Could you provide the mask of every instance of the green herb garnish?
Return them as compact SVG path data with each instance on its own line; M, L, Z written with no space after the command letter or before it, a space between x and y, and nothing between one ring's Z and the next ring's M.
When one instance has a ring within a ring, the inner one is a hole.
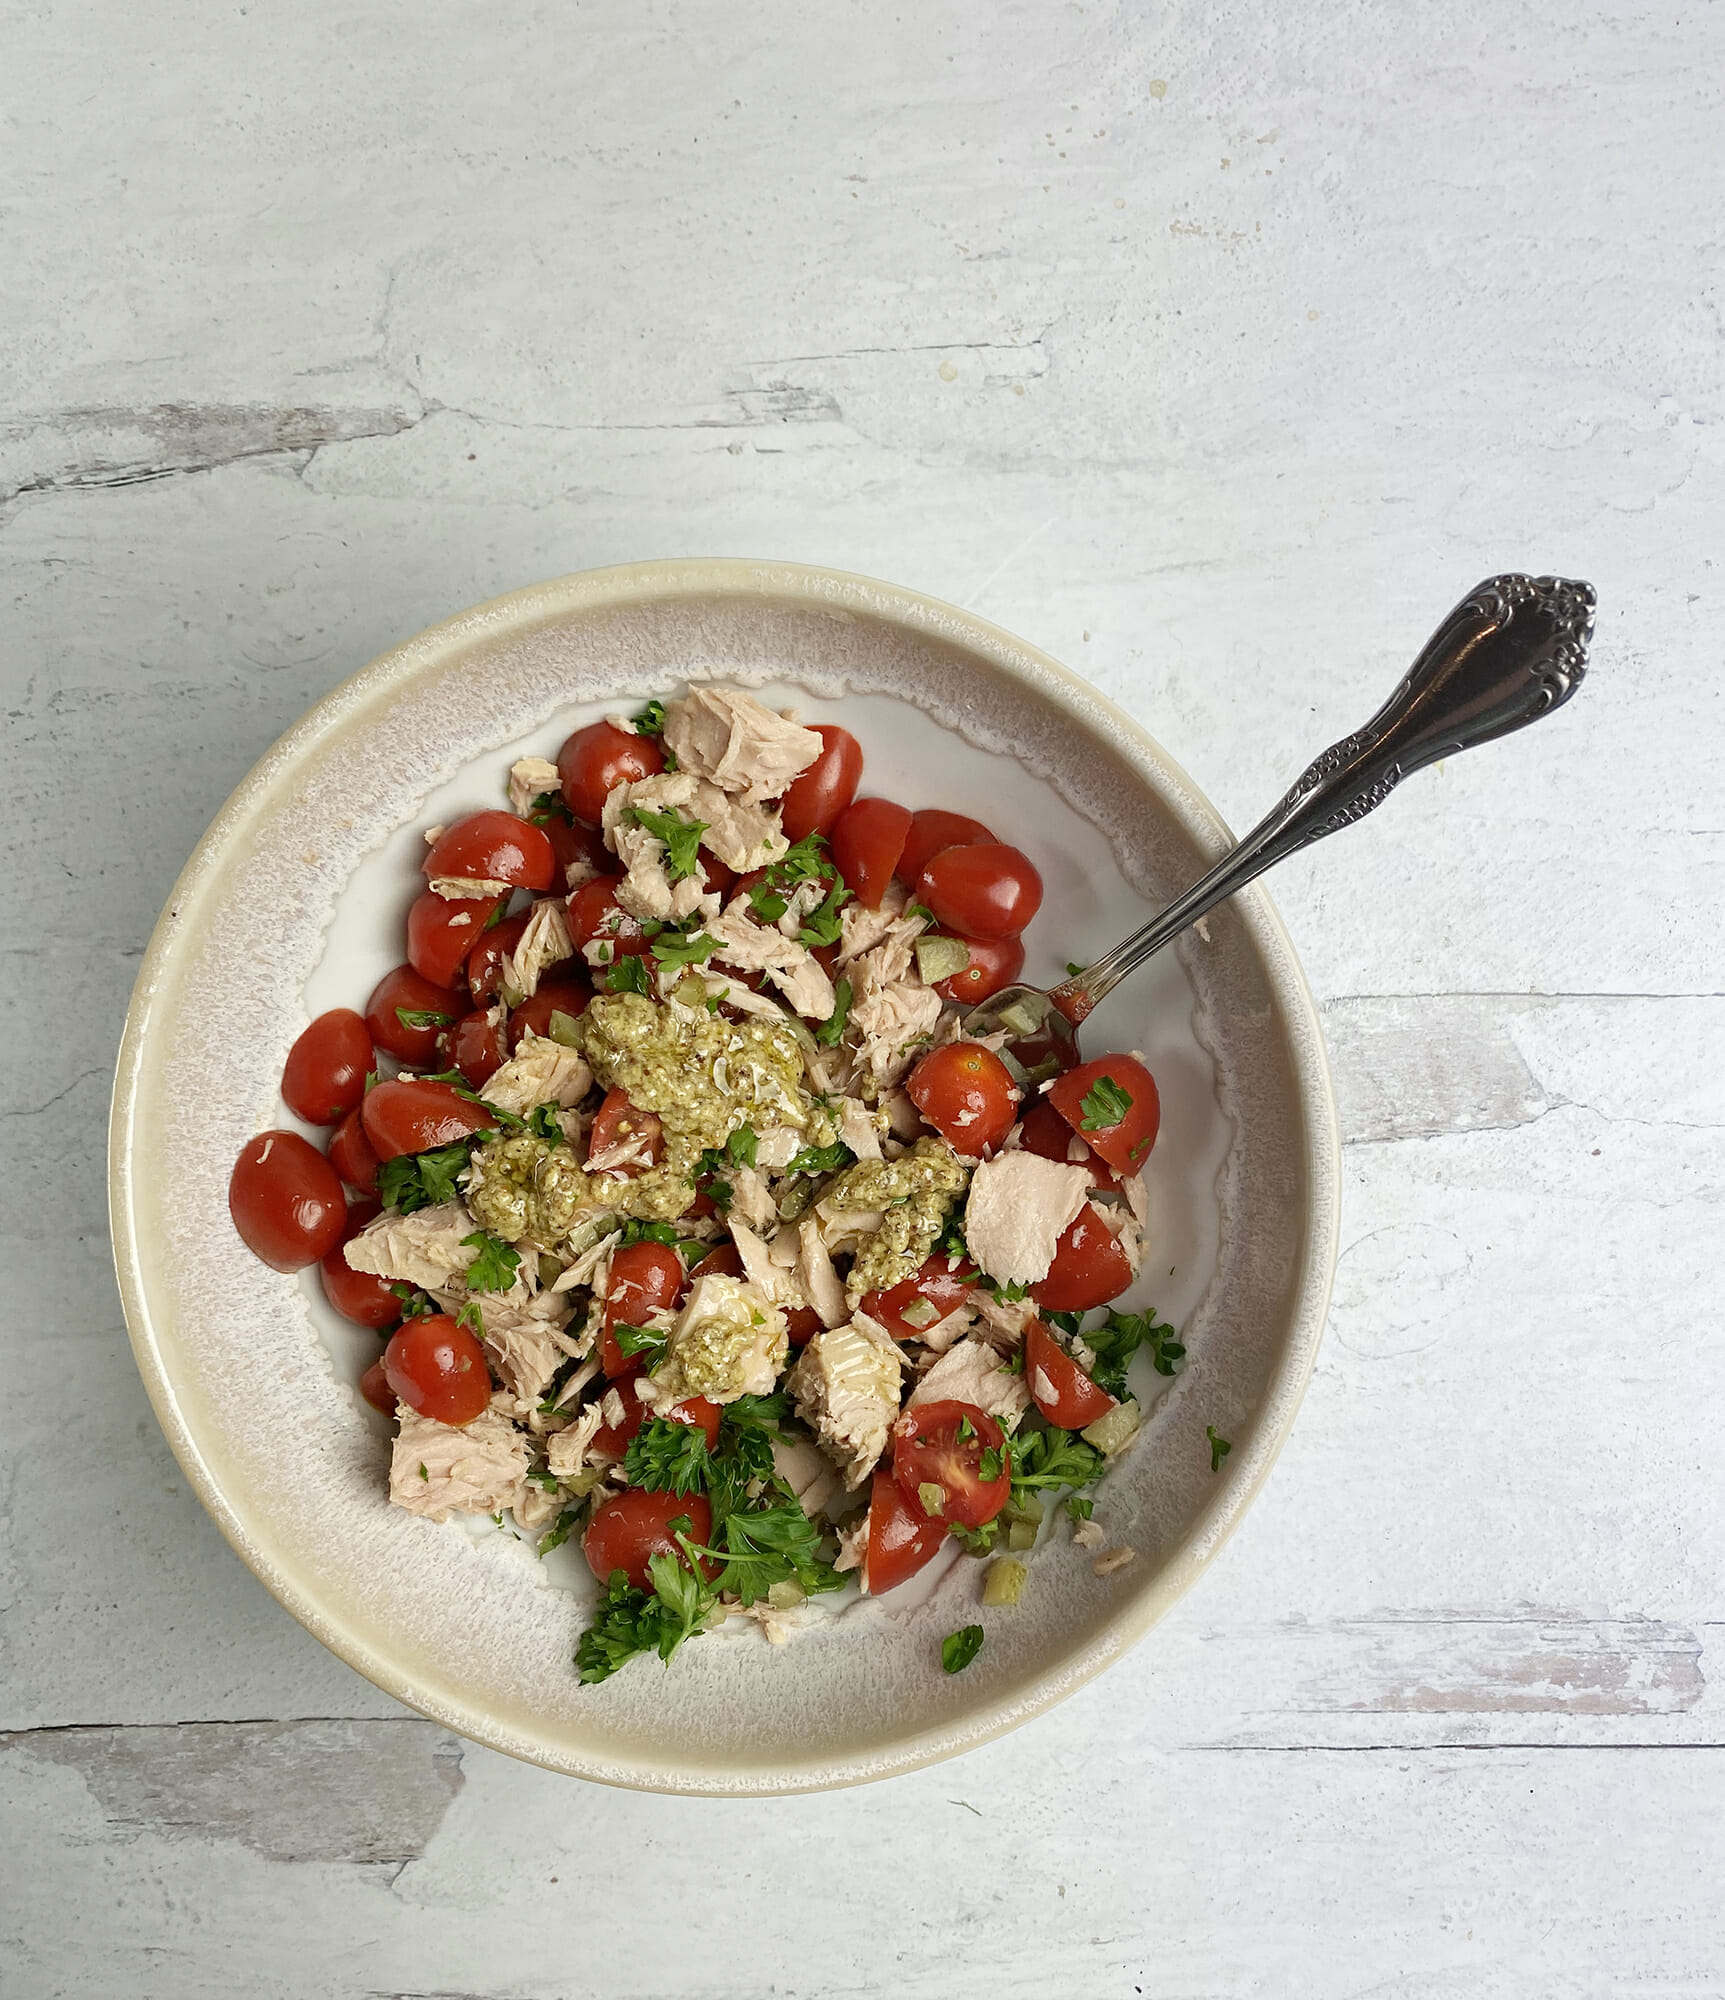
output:
M979 1624L973 1624L954 1631L943 1640L941 1648L941 1661L946 1674L955 1674L965 1669L976 1657L984 1643L984 1630Z

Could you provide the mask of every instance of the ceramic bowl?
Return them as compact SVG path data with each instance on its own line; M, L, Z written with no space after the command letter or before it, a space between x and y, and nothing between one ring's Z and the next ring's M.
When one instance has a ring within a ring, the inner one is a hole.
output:
M387 1430L353 1387L377 1343L328 1312L314 1279L270 1272L236 1238L225 1207L229 1168L246 1137L289 1121L276 1093L284 1053L311 1013L363 999L398 955L426 825L500 800L508 763L527 749L550 755L572 726L690 679L724 679L853 730L866 748L865 791L967 811L1031 852L1048 887L1025 976L1050 980L1134 927L1224 849L1228 832L1202 795L1138 724L1048 657L980 619L912 592L836 571L744 562L674 562L610 569L529 588L453 618L378 660L329 696L259 762L193 853L154 932L125 1027L111 1129L111 1212L118 1275L137 1361L168 1440L203 1502L252 1570L312 1633L377 1685L437 1721L502 1751L600 1781L683 1792L757 1794L865 1782L953 1754L1027 1720L1117 1659L1199 1575L1262 1484L1309 1378L1336 1258L1338 1139L1318 1023L1289 942L1261 889L1251 888L1128 983L1086 1029L1087 1047L1141 1049L1159 1077L1165 1118L1150 1170L1151 1225L1139 1295L1181 1326L1189 1359L1176 1379L1142 1375L1147 1427L1096 1503L1109 1543L1137 1551L1127 1568L1101 1579L1058 1521L1015 1609L979 1609L979 1563L951 1563L932 1586L822 1617L783 1647L741 1618L686 1648L669 1670L642 1659L598 1687L579 1686L570 1661L591 1588L573 1548L546 1562L507 1531L422 1522L386 1505ZM939 1638L970 1621L985 1625L985 1647L961 1675L941 1671ZM1214 1472L1207 1426L1233 1443Z

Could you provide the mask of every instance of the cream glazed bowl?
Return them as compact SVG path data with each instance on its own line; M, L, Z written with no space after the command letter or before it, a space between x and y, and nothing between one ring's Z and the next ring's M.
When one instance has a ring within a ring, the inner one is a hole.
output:
M684 1648L669 1668L638 1659L600 1686L580 1686L571 1659L594 1589L574 1544L547 1557L490 1522L432 1524L387 1505L388 1426L356 1394L379 1340L330 1313L313 1272L283 1277L253 1258L230 1225L226 1182L244 1140L290 1119L276 1093L285 1051L311 1015L364 998L401 952L426 826L501 801L511 760L554 751L572 727L692 680L729 680L811 721L841 721L863 742L865 792L970 813L1031 854L1047 885L1024 976L1046 984L1114 942L1215 859L1229 835L1201 792L1134 721L1044 654L955 607L853 574L773 563L698 560L625 566L543 583L461 614L382 657L330 695L272 748L235 792L188 862L150 942L125 1026L112 1112L109 1196L118 1278L137 1362L169 1442L200 1498L246 1563L310 1632L378 1686L433 1719L504 1752L604 1783L735 1796L873 1781L954 1754L1026 1721L1113 1662L1199 1576L1262 1484L1299 1404L1323 1326L1336 1254L1339 1141L1317 1018L1289 942L1262 889L1250 888L1125 985L1085 1027L1087 1050L1142 1050L1163 1093L1163 1127L1149 1165L1150 1231L1136 1297L1179 1325L1189 1358L1178 1377L1134 1376L1146 1428L1096 1495L1097 1520L1136 1560L1103 1578L1054 1516L1018 1607L980 1607L981 1564L958 1557L883 1599L829 1599L789 1645L773 1645L745 1618ZM962 1674L941 1670L940 1638L977 1621L987 1642ZM1214 1472L1207 1425L1233 1445Z

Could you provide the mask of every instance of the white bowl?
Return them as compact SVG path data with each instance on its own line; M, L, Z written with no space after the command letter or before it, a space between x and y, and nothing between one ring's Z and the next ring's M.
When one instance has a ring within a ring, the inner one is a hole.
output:
M545 583L460 615L375 662L319 704L245 779L189 860L150 943L125 1027L112 1114L110 1196L117 1271L135 1353L164 1432L198 1494L245 1562L311 1632L380 1687L432 1718L500 1750L604 1782L684 1792L760 1794L865 1782L950 1755L1019 1724L1087 1681L1147 1630L1211 1559L1265 1478L1313 1366L1335 1262L1339 1145L1318 1023L1287 937L1261 890L1251 888L1122 988L1086 1031L1087 1047L1144 1050L1165 1094L1142 1293L1182 1326L1189 1359L1179 1378L1140 1377L1155 1403L1142 1438L1100 1491L1097 1517L1138 1559L1104 1580L1058 1526L1017 1609L978 1609L979 1564L960 1560L927 1588L842 1613L781 1648L741 1620L685 1649L669 1670L640 1660L597 1688L578 1685L570 1655L586 1616L584 1567L572 1553L544 1564L510 1535L423 1523L385 1504L386 1431L352 1387L377 1342L328 1313L314 1280L274 1274L240 1244L225 1208L228 1171L246 1137L289 1120L276 1092L284 1053L310 1013L363 999L399 951L425 825L500 799L508 762L525 749L551 752L574 724L694 677L738 681L853 728L866 749L865 791L971 812L1032 853L1048 885L1025 976L1047 978L1114 942L1225 848L1228 834L1208 802L1137 724L1043 654L956 608L859 576L789 565L710 561L635 565ZM949 1678L937 1657L944 1632L975 1620L989 1636L973 1666ZM1206 1425L1233 1443L1213 1473Z

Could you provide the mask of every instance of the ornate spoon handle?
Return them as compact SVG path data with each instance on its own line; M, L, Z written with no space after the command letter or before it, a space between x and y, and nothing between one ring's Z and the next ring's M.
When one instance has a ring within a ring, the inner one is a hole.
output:
M1203 878L1145 927L1051 992L1055 1004L1069 1021L1079 1022L1122 980L1178 933L1279 860L1372 812L1404 777L1428 764L1519 729L1562 705L1584 679L1596 599L1592 586L1575 580L1509 574L1485 580L1447 616L1384 706L1363 728L1334 745L1312 763L1276 807Z

